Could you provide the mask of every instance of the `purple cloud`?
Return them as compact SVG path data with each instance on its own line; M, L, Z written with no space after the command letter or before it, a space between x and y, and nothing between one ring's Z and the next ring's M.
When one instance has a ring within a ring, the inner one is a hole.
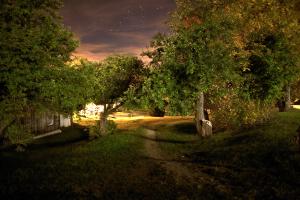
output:
M159 32L168 32L168 27L165 23L168 17L168 13L172 11L175 7L175 2L172 0L90 0L64 0L65 5L61 12L64 18L65 25L71 29L80 40L81 46L77 49L76 54L93 60L102 59L106 56L115 53L129 53L137 55L141 52L144 47L145 49L154 35Z

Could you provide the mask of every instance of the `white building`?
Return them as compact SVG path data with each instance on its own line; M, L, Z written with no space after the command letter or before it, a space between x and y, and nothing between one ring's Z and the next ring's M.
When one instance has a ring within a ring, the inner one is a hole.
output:
M103 113L104 107L103 105L97 105L93 103L90 103L86 105L85 108L86 109L81 110L79 113L79 115L87 117L98 116L102 111Z

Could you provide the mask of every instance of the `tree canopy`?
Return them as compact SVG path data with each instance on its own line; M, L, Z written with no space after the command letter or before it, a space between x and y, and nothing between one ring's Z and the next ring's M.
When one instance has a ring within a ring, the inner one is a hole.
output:
M162 66L158 69L153 71L151 78L147 80L145 90L151 91L152 96L156 95L156 101L168 100L170 111L175 113L188 114L193 113L195 100L200 92L205 92L215 83L214 79L222 79L224 84L235 78L234 73L236 66L232 55L233 47L230 42L232 31L230 28L231 24L226 19L216 15L206 16L205 22L196 15L190 16L189 12L178 25L176 20L172 21L176 27L173 34L166 39L165 42ZM159 105L162 106L164 102L160 102ZM182 10L177 10L177 14Z
M108 57L103 61L99 63L95 63L95 82L93 99L94 103L104 105L104 110L101 114L100 119L100 126L102 129L103 134L105 134L105 128L108 115L116 111L119 107L124 105L130 99L132 100L137 91L141 86L143 78L144 68L143 62L136 57L132 56L116 55Z
M219 0L215 1L197 0L176 0L177 8L169 21L172 32L162 40L159 36L153 44L157 44L155 51L146 53L155 63L158 57L160 61L158 67L153 67L151 76L146 80L144 88L146 104L154 101L161 108L165 105L164 101L168 101L168 108L171 113L189 114L197 111L198 96L202 93L212 96L217 93L224 97L231 95L234 88L235 97L245 101L251 100L272 103L283 94L284 87L299 76L299 33L299 23L295 8L296 1L283 2L274 0L260 1L229 1Z
M240 41L243 47L242 49L247 56L248 60L247 66L243 69L244 73L245 81L244 87L251 98L272 102L276 99L280 98L285 87L295 81L299 76L299 36L300 28L296 5L296 1L273 1L257 1L246 4L245 8L241 8L242 18L241 23L242 27L239 36Z
M81 74L80 69L71 68L67 65L71 55L79 43L73 38L73 34L67 29L64 26L59 15L59 10L62 5L61 0L43 0L39 1L21 0L12 1L8 0L1 0L0 7L0 90L0 111L1 135L5 128L17 119L22 117L23 113L47 109L69 113L73 111L78 105L83 103L86 96L84 88L85 80ZM84 93L81 97L79 93Z

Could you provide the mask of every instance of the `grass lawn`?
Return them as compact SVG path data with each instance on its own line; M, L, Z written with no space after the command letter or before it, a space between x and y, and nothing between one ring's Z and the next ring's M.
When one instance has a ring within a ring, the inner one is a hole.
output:
M286 113L279 113L268 123L253 128L248 130L243 130L233 133L228 132L216 134L210 138L197 141L193 141L198 137L195 134L196 131L192 123L183 123L175 125L171 127L165 126L158 127L158 140L161 140L160 147L170 155L175 156L174 160L181 162L190 168L191 172L203 176L199 178L199 190L194 192L207 199L299 199L300 195L300 149L293 140L296 134L296 130L300 125L300 110L294 109ZM185 141L184 143L173 141Z
M60 134L38 140L23 153L19 153L12 151L4 151L0 152L0 195L1 199L107 199L155 199L156 196L166 199L172 199L176 193L176 188L170 190L169 186L174 184L172 177L166 176L164 171L160 167L144 156L142 152L143 144L142 138L128 132L120 131L117 133L97 140L91 141L86 140L84 134L80 129L72 128L65 129L63 134Z
M62 134L55 135L37 140L27 148L25 152L20 153L10 150L0 150L0 199L126 199L284 199L299 199L300 193L300 151L292 140L300 123L300 110L295 109L287 113L278 113L269 123L252 128L233 133L228 132L218 133L207 139L200 139L190 118L184 119L160 118L140 120L135 120L129 123L122 121L123 130L118 130L116 134L89 141L81 128L75 127L64 129ZM139 126L156 129L158 146L156 145L166 157L185 166L196 178L195 182L177 183L172 173L161 166L161 161L153 159L145 154L145 138L142 129L134 129Z

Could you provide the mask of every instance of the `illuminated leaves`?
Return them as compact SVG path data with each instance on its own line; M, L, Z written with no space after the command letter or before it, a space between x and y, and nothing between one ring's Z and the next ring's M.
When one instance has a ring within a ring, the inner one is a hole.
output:
M142 75L144 71L143 64L140 60L135 57L129 56L112 56L107 58L102 62L96 66L96 80L95 84L94 97L95 103L101 104L105 104L124 103L127 99L127 93L133 96L132 92L139 87L142 81Z

